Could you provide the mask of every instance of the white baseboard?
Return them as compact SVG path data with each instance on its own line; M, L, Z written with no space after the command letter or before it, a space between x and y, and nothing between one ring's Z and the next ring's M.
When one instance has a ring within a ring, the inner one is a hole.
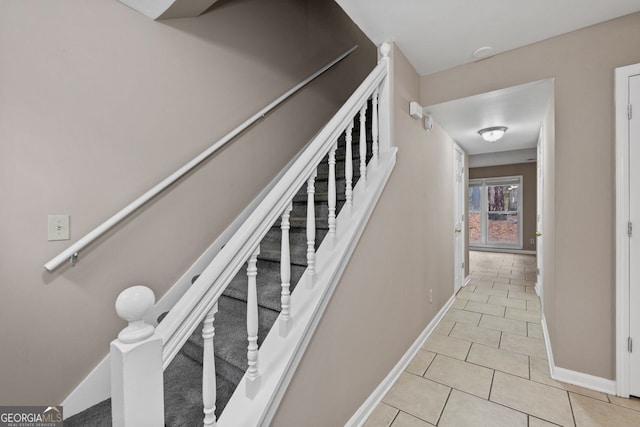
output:
M524 254L527 255L536 255L536 251L534 250L511 249L507 248L502 248L480 247L470 247L468 251L488 252L503 253Z
M603 378L555 366L546 320L543 313L541 323L543 331L549 364L549 369L551 378L560 381L589 389L600 392L615 395L616 393L616 381Z
M462 287L466 287L469 284L471 280L471 276L467 276L464 281L462 285Z
M192 278L203 271L226 243L241 226L280 179L297 157L296 155L282 170L240 214L187 270L156 303L154 307L144 321L156 326L158 317L171 309L190 287ZM62 403L65 419L81 412L90 407L111 397L110 380L110 368L109 345L105 349L107 355L98 364L66 398Z
M536 282L534 290L535 290L537 296L540 297L540 288L538 283Z
M358 427L362 426L380 402L412 360L415 355L433 332L455 300L455 295L453 295L444 305L394 367L345 425L349 427Z
M551 378L564 382L590 389L596 391L613 395L616 395L616 381L603 378L555 366L554 370Z
M543 335L547 352L547 357L549 365L550 374L553 378L553 374L555 366L553 355L552 346L551 346L549 334L545 316L542 312L541 319L541 324L543 332Z

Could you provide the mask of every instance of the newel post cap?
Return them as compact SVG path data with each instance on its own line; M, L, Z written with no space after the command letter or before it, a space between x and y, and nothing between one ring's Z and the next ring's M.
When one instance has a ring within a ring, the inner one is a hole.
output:
M385 42L386 43L382 43L379 48L380 55L384 58L388 58L391 50L391 46L389 43Z
M118 316L130 324L119 333L118 338L121 342L129 344L139 342L153 335L155 329L153 325L147 324L143 319L150 311L154 307L155 301L155 296L152 290L146 286L138 285L126 289L120 293L116 300L115 306Z

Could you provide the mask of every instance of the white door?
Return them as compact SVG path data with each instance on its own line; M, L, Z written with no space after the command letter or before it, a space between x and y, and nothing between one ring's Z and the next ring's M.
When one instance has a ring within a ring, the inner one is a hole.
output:
M629 244L630 291L629 300L629 312L630 316L629 333L633 346L630 356L630 395L640 396L640 233L640 127L640 120L638 116L640 112L640 75L629 76L629 104L633 105L635 109L629 123L629 195L629 213L630 223L633 227Z
M464 162L464 153L458 146L454 146L454 291L457 292L462 286L464 279L465 265L464 267L465 254L464 235L465 217L464 213L465 211L464 174L465 167Z
M541 303L543 303L543 206L544 200L543 196L544 188L544 169L543 165L544 159L544 136L545 128L541 127L537 145L537 197L536 236L536 259L537 267L536 290L541 299Z

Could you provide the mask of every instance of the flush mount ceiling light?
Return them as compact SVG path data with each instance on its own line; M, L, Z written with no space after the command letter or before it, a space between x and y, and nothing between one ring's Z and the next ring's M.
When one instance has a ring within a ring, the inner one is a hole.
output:
M488 57L493 52L493 48L489 46L485 46L475 50L472 54L472 56L477 59L480 59Z
M497 126L493 127L490 127L479 130L478 132L484 140L489 142L493 142L497 141L503 137L505 133L508 128L504 126Z

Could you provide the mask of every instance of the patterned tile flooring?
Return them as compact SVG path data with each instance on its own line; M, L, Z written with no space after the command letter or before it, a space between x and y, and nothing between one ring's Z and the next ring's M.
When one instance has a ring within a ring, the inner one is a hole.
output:
M459 291L454 303L429 339L425 343L364 425L368 427L418 427L431 426L454 427L491 427L598 426L615 427L640 426L640 399L623 399L550 379L545 345L540 321L540 302L535 293L535 256L481 252L470 252L470 284Z

